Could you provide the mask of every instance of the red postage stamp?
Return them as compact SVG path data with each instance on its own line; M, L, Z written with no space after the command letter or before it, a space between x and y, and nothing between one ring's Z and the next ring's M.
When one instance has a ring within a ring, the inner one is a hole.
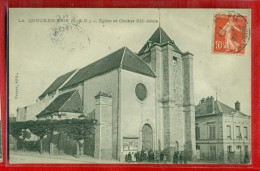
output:
M234 53L241 54L245 54L245 48L247 44L249 36L249 34L247 16L238 14L233 12L232 12L225 14L221 14L219 13L214 15L214 25L215 23L214 32L213 53L226 53L230 54Z

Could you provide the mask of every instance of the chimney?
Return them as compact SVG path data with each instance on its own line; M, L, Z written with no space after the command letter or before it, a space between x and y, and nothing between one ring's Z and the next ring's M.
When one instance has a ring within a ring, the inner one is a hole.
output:
M240 102L238 100L235 104L235 109L239 111L240 111Z
M212 95L211 97L207 97L206 99L207 109L207 113L214 113L214 98Z
M212 96L208 97L206 99L207 104L208 103L213 103L214 101L214 97Z

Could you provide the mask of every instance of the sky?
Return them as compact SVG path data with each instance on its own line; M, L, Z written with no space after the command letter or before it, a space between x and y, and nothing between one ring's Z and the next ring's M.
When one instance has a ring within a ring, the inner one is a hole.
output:
M194 96L195 104L199 103L200 99L210 96L216 97L216 92L218 100L232 107L237 100L241 102L241 111L249 115L251 114L251 44L249 40L245 50L246 54L216 54L212 53L212 44L214 33L214 14L219 13L226 13L228 9L152 9L10 9L9 15L9 93L10 115L16 115L16 108L32 105L45 89L59 76L77 68L83 67L125 46L134 52L138 52L158 27L160 25L181 50L183 52L189 51L193 54ZM235 9L237 13L249 16L249 26L250 24L250 10L242 10ZM73 20L73 22L52 22L58 18Z

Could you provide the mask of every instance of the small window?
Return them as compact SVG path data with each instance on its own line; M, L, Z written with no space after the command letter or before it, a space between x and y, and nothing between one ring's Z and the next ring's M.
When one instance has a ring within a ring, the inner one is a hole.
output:
M236 132L235 130L236 134L236 139L241 139L242 138L241 135L240 126L236 126Z
M227 151L230 152L232 151L232 146L227 146Z
M245 153L248 153L248 145L245 145Z
M215 126L209 126L209 139L216 139L216 131Z
M196 150L200 150L200 146L198 145L196 145Z
M231 126L229 124L227 127L227 139L231 139Z
M196 126L195 132L196 136L196 140L199 140L200 138L200 127L198 126Z
M244 138L247 139L248 139L248 128L246 127L244 127Z
M173 59L173 71L176 72L177 70L177 57L176 60L174 56Z

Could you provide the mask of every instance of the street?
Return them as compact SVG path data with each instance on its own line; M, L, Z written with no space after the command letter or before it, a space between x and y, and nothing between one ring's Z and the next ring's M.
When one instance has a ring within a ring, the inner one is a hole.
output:
M10 160L9 160L11 164L22 163L31 163L52 164L56 163L57 164L71 164L80 163L84 164L89 163L95 164L100 163L111 164L115 163L116 164L164 164L161 162L158 163L154 162L155 163L149 162L132 162L130 163L122 162L115 160L102 160L94 158L90 156L84 155L85 156L76 157L69 155L49 155L48 153L42 154L42 155L37 152L23 152L19 151L17 152L11 151L10 154ZM192 162L188 161L188 164L216 164L216 162L208 162L202 161ZM168 162L165 164L172 164L172 162Z
M15 163L64 163L68 164L71 163L114 163L120 163L119 161L115 160L102 160L96 159L92 157L88 156L81 156L77 158L73 156L69 155L50 155L47 153L42 155L36 152L15 152L11 151L10 154L10 163L14 164Z

